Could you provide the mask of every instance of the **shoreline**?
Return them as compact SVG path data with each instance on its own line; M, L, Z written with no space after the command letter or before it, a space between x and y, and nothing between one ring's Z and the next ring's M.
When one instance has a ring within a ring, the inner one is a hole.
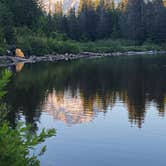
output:
M63 54L59 54L53 55L49 54L44 56L31 56L28 58L24 58L8 56L0 56L0 67L6 67L15 65L19 63L29 63L46 62L51 62L66 61L74 60L79 59L98 58L105 57L122 56L126 56L143 55L151 55L162 54L166 54L166 51L160 51L152 50L150 51L146 51L134 52L136 51L121 52L103 53L85 52L80 53L76 54L67 54L69 53Z

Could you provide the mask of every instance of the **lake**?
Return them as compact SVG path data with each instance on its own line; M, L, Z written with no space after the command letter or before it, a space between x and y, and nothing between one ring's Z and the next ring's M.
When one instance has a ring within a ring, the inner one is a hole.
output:
M10 121L14 125L21 120L32 124L34 132L39 132L43 128L53 128L57 129L57 135L47 140L43 145L47 145L47 150L44 156L40 157L41 165L44 166L141 166L166 166L166 118L165 114L166 108L166 56L162 56L158 55L154 56L146 55L148 56L112 57L93 59L79 60L68 62L48 63L26 64L27 65L20 64L10 68L13 72L12 79L8 86L8 94L6 98L7 103L11 106L11 112L9 116ZM39 147L36 148L35 152L37 152Z

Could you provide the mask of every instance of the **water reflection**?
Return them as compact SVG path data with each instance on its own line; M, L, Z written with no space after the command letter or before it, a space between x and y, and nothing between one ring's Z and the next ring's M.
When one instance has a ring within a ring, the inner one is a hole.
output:
M150 56L107 58L92 60L81 60L72 62L53 64L48 63L29 65L25 65L22 71L14 76L10 85L9 86L9 93L6 100L11 105L14 110L10 116L13 124L19 117L21 111L25 117L27 122L35 124L39 119L42 111L46 111L56 119L64 122L68 124L76 124L88 122L92 120L101 112L105 114L114 107L115 104L119 103L123 103L124 107L128 110L128 117L130 122L136 124L139 128L144 121L148 110L149 103L155 103L159 116L164 116L166 108L165 109L166 101L166 56L161 56Z
M20 62L15 65L9 66L8 69L9 70L13 73L21 72L22 68L23 70L24 64L23 62Z
M75 94L77 95L73 97L72 98L70 90L66 91L65 90L64 94L58 93L55 92L57 91L54 91L48 95L44 102L42 110L47 112L55 118L55 119L60 120L68 124L75 124L87 122L91 121L93 116L93 111L89 110L86 111L84 107L83 108L83 103L79 94L80 93Z
M16 72L21 72L22 68L23 70L24 64L25 63L19 62L21 63L17 63L16 66Z
M60 120L66 123L67 124L75 124L89 122L99 113L101 112L106 113L108 109L112 110L115 104L118 103L123 103L123 106L128 110L130 122L138 125L140 128L144 120L146 109L148 105L148 101L141 104L135 103L128 97L128 93L125 91L112 93L102 97L97 94L87 100L85 98L84 94L80 95L82 94L78 91L74 96L71 96L71 92L72 91L68 90L63 93L58 93L54 90L53 92L48 94L49 95L45 98L45 102L43 103L42 110L48 113L54 117L54 119ZM164 112L164 108L162 108L163 110ZM160 108L159 111L160 113Z

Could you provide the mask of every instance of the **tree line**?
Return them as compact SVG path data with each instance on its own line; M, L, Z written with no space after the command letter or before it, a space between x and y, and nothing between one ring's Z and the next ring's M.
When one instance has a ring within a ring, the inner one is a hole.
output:
M58 31L67 34L71 38L77 40L85 39L89 40L93 40L105 38L123 38L135 41L141 43L147 40L158 42L164 42L166 38L166 1L160 0L121 0L118 4L113 0L80 0L79 8L77 10L71 9L68 14L64 15L60 12L56 12L53 18L59 22L61 22L61 26L56 26Z
M72 8L66 14L63 11L62 3L57 2L55 5L55 9L52 13L48 13L43 10L44 6L41 0L0 0L0 41L2 42L13 43L16 39L15 40L16 32L16 28L21 27L26 27L31 30L39 34L44 35L48 37L56 37L57 33L63 34L69 38L80 41L95 40L100 39L111 38L113 39L118 38L122 38L134 41L136 43L142 43L146 41L161 42L165 42L166 36L166 0L122 0L117 3L113 0L80 0L78 8Z

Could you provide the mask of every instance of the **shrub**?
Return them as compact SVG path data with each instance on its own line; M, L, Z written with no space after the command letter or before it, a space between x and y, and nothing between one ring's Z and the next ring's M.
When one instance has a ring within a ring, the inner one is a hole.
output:
M84 43L80 43L80 44L82 51L98 52L112 52L121 51L123 49L122 46L119 41L115 40L116 41L110 40L98 40L100 41L90 42Z
M17 47L21 48L24 52L26 55L30 55L31 54L31 50L32 50L30 42L28 37L24 38L25 37L17 37L17 44L16 42Z
M166 43L162 43L161 46L162 50L166 50Z
M40 163L38 159L37 160L38 155L41 155L45 152L46 148L45 145L41 150L41 152L37 155L34 155L30 156L30 149L32 149L38 144L45 141L45 139L54 135L55 134L55 130L52 129L52 130L45 131L43 128L42 132L39 135L29 132L30 127L23 127L25 126L21 123L19 123L15 129L12 129L7 122L3 122L0 127L0 159L1 163L3 166L7 166L11 164L11 162L13 166L23 166L21 165L28 166L32 165L30 166L40 165Z
M63 53L78 53L80 50L79 46L76 42L70 41L63 41L51 38L41 37L36 37L31 36L27 37L23 36L25 37L18 37L17 40L17 46L21 48L27 54L31 55L35 55L39 56L48 54Z
M116 52L137 51L158 50L166 49L166 45L165 44L159 45L161 46L148 42L146 42L142 45L134 45L132 41L125 40L119 39L114 40L110 39L100 40L92 42L77 42L70 40L66 40L65 36L57 34L56 32L52 34L52 37L48 38L45 36L34 35L33 37L32 32L27 31L27 33L32 35L17 36L17 46L21 48L26 54L31 55L35 55L39 56L49 54L54 54L59 53L63 54L66 53L70 53L89 52L97 52L101 53L106 52ZM18 33L22 35L22 32ZM0 51L3 52L3 51L4 50Z
M58 48L58 52L61 53L77 53L81 50L80 49L77 43L73 43L70 41L59 41L57 44Z
M23 36L25 37L19 37L17 40L17 47L21 48L25 53L26 54L31 55L35 55L40 56L48 53L47 43L47 39L45 38L40 37L36 37L28 36L30 37Z
M5 39L2 28L0 28L0 56L4 55L6 52L6 45L4 41L5 41Z
M54 32L52 32L50 36L54 39L64 41L68 40L67 35L65 34Z
M31 50L31 54L40 55L38 56L43 55L44 55L48 53L49 52L48 49L47 38L31 37L29 43L30 41Z
M6 51L6 48L4 47L0 47L0 56L1 56L5 55Z
M43 154L45 152L46 148L45 146L43 147L38 155L30 155L30 150L34 148L37 145L45 141L46 138L50 137L55 135L55 130L53 129L47 130L47 131L43 129L41 133L39 135L30 132L30 126L26 126L22 123L20 123L13 129L5 119L5 112L7 111L5 103L2 102L2 97L7 93L3 90L9 80L11 73L6 71L2 74L2 78L0 81L0 164L4 166L8 166L12 164L12 166L23 166L21 165L28 166L36 166L40 165L40 161L37 158L38 156Z
M143 48L147 50L161 50L161 46L158 45L151 42L146 42L143 44Z

